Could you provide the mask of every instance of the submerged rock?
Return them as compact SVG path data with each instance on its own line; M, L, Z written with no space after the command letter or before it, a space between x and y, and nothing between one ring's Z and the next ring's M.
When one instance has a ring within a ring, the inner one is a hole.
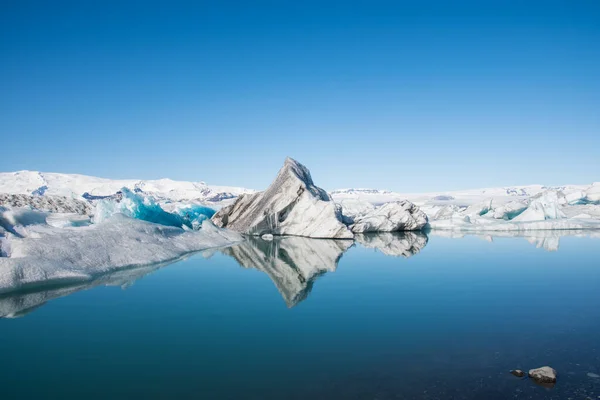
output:
M537 383L544 384L551 384L556 383L556 379L557 373L554 369L548 366L543 367L529 370L528 376Z
M410 201L406 200L402 201L387 203L369 212L363 216L355 218L355 222L351 227L352 232L358 233L377 232L411 231L420 230L427 224L428 220L426 214Z
M511 370L510 373L515 376L521 378L525 376L527 374L523 371L518 369L514 370Z
M212 219L215 225L253 236L261 236L265 234L280 235L290 235L317 238L336 238L349 239L353 238L353 234L342 222L339 210L326 192L313 183L309 170L298 162L288 157L273 183L263 192L241 195L232 205L223 208L214 215Z

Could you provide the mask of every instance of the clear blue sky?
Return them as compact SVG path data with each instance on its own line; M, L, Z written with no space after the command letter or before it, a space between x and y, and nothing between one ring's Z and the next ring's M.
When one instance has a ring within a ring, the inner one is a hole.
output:
M0 172L24 169L88 174L112 178L169 178L260 188L267 186L288 154L309 166L317 184L325 188L370 187L412 192L537 183L586 183L600 180L600 1L361 1L293 1L121 2L111 1L35 2L4 1L0 7Z

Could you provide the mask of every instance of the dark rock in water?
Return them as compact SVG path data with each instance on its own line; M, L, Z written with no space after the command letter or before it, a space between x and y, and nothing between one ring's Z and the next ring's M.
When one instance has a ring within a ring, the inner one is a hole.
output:
M515 370L511 370L510 373L515 376L521 378L525 376L526 375L524 371L517 369Z
M552 368L548 366L543 367L529 370L528 376L538 384L549 384L553 386L557 379L557 372Z

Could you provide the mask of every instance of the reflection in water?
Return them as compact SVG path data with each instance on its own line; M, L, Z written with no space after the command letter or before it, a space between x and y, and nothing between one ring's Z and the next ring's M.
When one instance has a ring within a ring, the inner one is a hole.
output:
M207 258L219 251L233 258L244 268L254 268L267 274L276 286L288 307L293 307L306 298L317 278L327 272L335 271L342 256L355 242L348 240L313 239L298 237L276 237L271 241L250 237L246 241L228 248L207 250L201 254ZM131 285L137 280L173 262L153 265L118 271L101 277L85 284L61 286L50 286L38 291L31 291L0 295L0 318L15 318L28 314L53 299L98 286L118 286L125 288ZM410 257L419 253L428 243L428 236L419 232L404 232L355 235L356 243L360 246L375 249L388 256L397 256ZM435 230L428 233L432 236L459 238L472 235L491 242L498 238L507 238L522 237L537 247L550 251L558 251L561 237L568 236L600 238L600 231L580 230L512 232L497 232L482 234L477 234Z
M299 237L276 237L271 242L259 238L249 237L246 241L229 248L222 249L223 253L232 257L242 266L246 268L254 268L266 273L274 283L282 296L288 307L293 307L306 298L310 292L316 279L325 273L335 271L342 254L354 245L352 241L346 240L314 239ZM426 234L411 232L389 233L356 235L356 241L361 245L368 248L374 248L389 256L400 256L409 257L417 253L426 245L428 240Z
M424 233L418 232L389 232L391 233L366 234L356 235L356 241L364 247L376 249L389 256L402 256L408 258L420 252L427 244L428 238Z
M249 237L246 241L222 250L223 253L232 257L242 266L246 268L255 268L267 274L277 287L288 307L293 307L306 298L310 292L315 280L324 273L335 271L342 254L354 244L351 240L340 240L314 239L299 237L276 237L272 240L268 241L259 238Z
M60 286L50 286L41 290L36 291L30 290L0 296L0 318L16 318L21 317L35 310L51 300L69 295L79 291L93 288L99 286L118 286L124 289L131 286L137 280L173 262L157 264L118 271L104 275L93 281L82 284L75 284ZM180 257L177 261L184 259Z
M548 230L526 231L502 231L482 233L438 230L433 230L427 233L430 236L434 236L452 238L462 238L468 236L473 236L478 237L489 242L493 242L495 238L515 238L519 237L525 239L537 248L542 248L547 251L558 251L560 243L560 238L569 236L576 237L585 237L600 238L600 231L594 230Z

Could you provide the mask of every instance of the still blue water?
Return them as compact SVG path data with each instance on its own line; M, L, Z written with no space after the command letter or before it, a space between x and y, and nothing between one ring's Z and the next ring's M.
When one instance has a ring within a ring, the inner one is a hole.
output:
M600 240L588 237L498 238L469 236L462 238L384 235L364 238L358 243L297 239L249 242L232 248L205 252L169 265L149 267L107 277L91 285L0 297L0 314L12 318L0 319L0 382L3 398L112 398L277 399L599 399L600 379L587 374L600 374ZM555 388L547 389L509 375L509 369L527 369L550 365L558 371L559 379Z

